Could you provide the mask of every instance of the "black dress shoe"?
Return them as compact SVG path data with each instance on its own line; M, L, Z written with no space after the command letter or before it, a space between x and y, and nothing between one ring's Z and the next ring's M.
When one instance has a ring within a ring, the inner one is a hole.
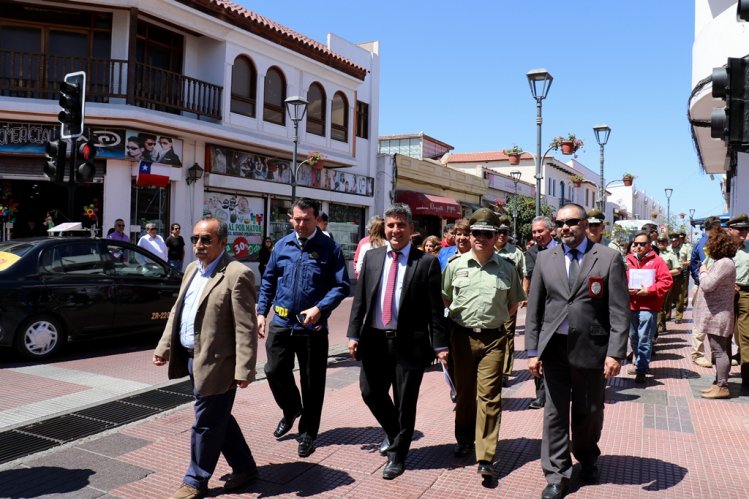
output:
M388 436L387 438L387 435L380 445L378 450L381 456L387 456L389 450L390 452L391 449L391 444Z
M581 469L580 476L581 481L589 484L593 484L598 483L599 479L599 471L597 465L593 464L583 464Z
M298 453L299 457L307 457L311 455L315 450L315 438L307 435L305 435L299 440Z
M474 444L458 444L454 450L454 456L458 458L462 458L468 456L474 452Z
M483 476L494 476L494 471L489 461L481 460L478 463L477 473Z
M289 421L284 417L280 420L275 431L273 433L274 438L280 438L289 432L292 428L295 421L301 414L301 412L299 412Z
M258 478L258 471L256 467L247 471L238 473L233 473L229 475L224 485L224 491L236 491L244 488Z
M389 453L388 461L386 465L383 470L383 479L390 480L395 478L403 473L405 469L404 463L398 458L396 456L394 452Z
M502 387L506 388L510 386L509 376L505 375L503 375L502 382Z
M543 408L545 404L545 400L543 398L539 397L530 402L528 408L533 409L541 409Z
M548 484L544 489L542 493L541 499L559 499L563 498L567 491L567 486L563 484Z

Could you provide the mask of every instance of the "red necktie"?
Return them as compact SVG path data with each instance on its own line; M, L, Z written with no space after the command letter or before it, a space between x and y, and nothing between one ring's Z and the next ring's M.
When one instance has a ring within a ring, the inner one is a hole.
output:
M392 319L392 311L395 292L398 266L398 257L400 253L395 251L390 252L392 258L387 281L383 306L382 317L383 325L386 325L390 323Z

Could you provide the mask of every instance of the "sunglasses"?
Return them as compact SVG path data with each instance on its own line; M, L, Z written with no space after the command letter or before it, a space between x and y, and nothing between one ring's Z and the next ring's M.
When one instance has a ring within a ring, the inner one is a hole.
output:
M158 229L154 227L146 229L149 231L154 231Z
M125 227L125 225L123 224L116 224L116 227Z
M181 230L181 228L179 227L172 227L172 230Z
M483 237L486 238L491 238L493 237L495 233L494 231L484 230L471 230L471 235L475 238Z
M501 229L497 231L498 236L499 235L509 235L509 230L505 229Z
M643 247L644 247L650 244L650 242L646 241L644 242L633 242L632 245L634 247L638 246Z
M137 150L141 148L137 146L136 146L127 146L127 149L132 150Z
M555 224L557 228L561 228L565 226L565 225L569 227L577 226L583 219L579 218L570 218L566 220L557 220L556 219Z
M593 228L597 228L601 226L603 224L597 223L589 223L589 227Z
M212 238L209 236L198 236L194 235L190 237L190 240L192 244L197 244L199 240L203 245L210 245L212 242Z

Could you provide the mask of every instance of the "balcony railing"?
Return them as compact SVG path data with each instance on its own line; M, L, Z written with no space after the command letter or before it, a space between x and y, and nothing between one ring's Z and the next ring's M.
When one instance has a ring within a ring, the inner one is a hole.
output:
M27 52L0 50L0 96L21 97L43 99L58 99L60 83L68 72L85 71L87 75L87 87L86 100L90 102L111 102L119 100L134 106L177 114L192 114L221 121L222 87L200 80L140 63L136 63L134 74L128 74L129 63L124 60L92 58L66 57Z

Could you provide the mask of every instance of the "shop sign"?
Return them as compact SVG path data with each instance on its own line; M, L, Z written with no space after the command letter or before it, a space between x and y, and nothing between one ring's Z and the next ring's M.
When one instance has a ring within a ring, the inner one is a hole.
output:
M59 138L59 125L35 123L0 122L0 153L31 154L44 155L46 150L46 142ZM86 127L82 136L85 140L92 140L96 145L98 158L124 158L125 152L124 143L125 131L95 127Z
M511 178L504 177L504 176L487 173L487 179L488 187L506 192L507 193L514 194L515 190L515 185ZM532 186L523 182L518 182L517 189L518 194L529 197L535 197L535 186Z
M256 260L262 243L264 218L264 200L260 198L213 192L205 192L203 213L212 215L219 220L228 223L228 238L226 251L239 261Z

